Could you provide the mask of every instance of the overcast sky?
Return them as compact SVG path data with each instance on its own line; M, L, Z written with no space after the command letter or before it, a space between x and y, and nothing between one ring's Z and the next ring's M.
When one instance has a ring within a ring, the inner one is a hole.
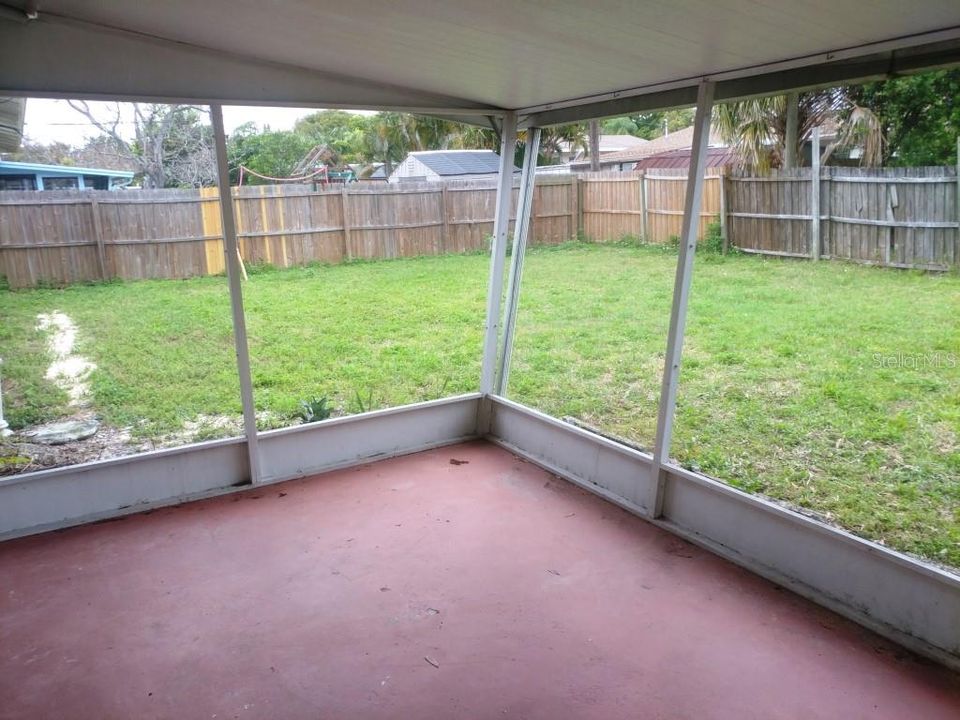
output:
M85 140L100 133L89 122L86 117L72 109L65 100L29 99L26 106L24 135L31 141L47 144L58 140L75 146L83 145ZM245 122L252 121L261 127L268 126L274 130L290 129L299 118L317 111L317 109L249 107L224 107L224 122L228 133ZM115 103L89 102L91 109L105 120L113 119ZM123 120L120 130L128 130L132 136L132 125L129 112L124 112L130 105L121 102Z

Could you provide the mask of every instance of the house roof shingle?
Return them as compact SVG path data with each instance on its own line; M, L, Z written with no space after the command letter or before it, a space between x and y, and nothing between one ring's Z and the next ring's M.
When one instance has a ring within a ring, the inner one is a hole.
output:
M496 152L489 150L447 150L443 151L418 151L409 153L440 176L452 176L496 173L499 171L500 157Z

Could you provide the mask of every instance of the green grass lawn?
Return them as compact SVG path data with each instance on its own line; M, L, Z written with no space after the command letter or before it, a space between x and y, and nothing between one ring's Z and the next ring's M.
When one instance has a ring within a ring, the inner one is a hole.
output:
M697 257L672 454L683 463L740 487L807 508L863 536L960 567L960 278L852 266L704 255ZM257 402L265 426L288 423L302 398L327 394L344 413L472 391L477 387L488 258L468 255L256 272L244 286ZM95 408L107 424L132 427L135 436L154 437L174 432L201 415L240 414L227 295L223 277L74 287L0 294L0 346L9 419L18 427L64 413L64 395L42 378L47 360L43 335L35 330L37 314L58 309L68 314L80 329L80 352L98 364L91 384ZM568 415L644 445L652 444L676 254L652 247L576 245L532 250L526 264L509 396L555 415Z

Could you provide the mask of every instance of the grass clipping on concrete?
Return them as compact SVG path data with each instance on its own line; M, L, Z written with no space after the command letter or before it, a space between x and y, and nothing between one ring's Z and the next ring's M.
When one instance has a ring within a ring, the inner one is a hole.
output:
M805 509L865 537L954 566L960 560L960 278L847 265L698 255L690 306L672 455L684 464L735 485ZM340 414L473 391L477 386L488 260L479 254L255 272L244 286L256 402L263 426L288 425L305 398L327 396ZM214 437L239 425L201 419L240 416L226 282L220 277L181 281L149 281L1 294L0 346L8 417L15 428L59 417L67 411L67 397L43 376L49 362L44 336L36 330L38 314L65 312L78 327L78 351L98 366L89 379L92 406L108 427L128 428L134 440L174 436L201 425L189 438ZM526 266L509 396L558 416L569 416L645 446L652 445L676 254L656 247L575 245L531 250Z

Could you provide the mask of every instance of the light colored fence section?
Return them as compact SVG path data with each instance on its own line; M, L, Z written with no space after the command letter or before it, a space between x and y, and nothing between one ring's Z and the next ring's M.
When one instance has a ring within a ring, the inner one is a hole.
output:
M585 238L592 241L616 240L626 236L643 237L643 206L642 191L643 175L639 173L625 172L603 172L601 173L587 173L579 176L581 198L580 202L582 215L582 231Z
M593 173L580 175L584 236L593 241L616 240L626 236L640 237L649 242L664 243L681 234L687 177L674 169L641 172ZM719 174L710 174L705 177L699 235L705 235L709 223L719 220L722 204L723 181Z
M110 279L179 278L224 272L224 262L217 189L208 187L200 190L114 191L0 192L0 272L14 288ZM319 193L306 186L257 186L233 189L241 253L245 261L287 267L314 262L338 263L346 259L392 258L484 249L493 225L495 186L488 181L395 185L355 185ZM540 244L565 242L576 235L578 218L576 177L570 176L539 180L534 200L533 241Z
M666 242L672 237L679 237L682 231L683 213L687 182L687 174L679 174L677 169L667 170L648 170L645 177L646 193L647 231L644 235L649 242ZM723 201L720 197L724 190L722 175L709 171L704 178L702 201L699 223L698 237L702 238L707 232L709 224L719 221Z

